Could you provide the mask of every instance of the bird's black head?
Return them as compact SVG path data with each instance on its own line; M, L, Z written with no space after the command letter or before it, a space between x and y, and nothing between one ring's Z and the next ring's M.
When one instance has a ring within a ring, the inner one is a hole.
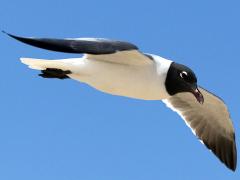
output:
M169 70L168 71L165 83L167 92L171 95L172 95L183 92L189 92L193 94L196 98L199 103L203 104L204 100L203 96L199 90L198 91L197 80L196 76L194 73L191 69L183 65L176 63L173 62L170 66Z

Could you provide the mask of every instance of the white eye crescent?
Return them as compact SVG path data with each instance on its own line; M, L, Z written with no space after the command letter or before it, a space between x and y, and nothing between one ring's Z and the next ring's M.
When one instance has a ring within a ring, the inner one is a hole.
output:
M188 74L186 71L182 71L180 74L180 77L184 79L185 78L189 75Z

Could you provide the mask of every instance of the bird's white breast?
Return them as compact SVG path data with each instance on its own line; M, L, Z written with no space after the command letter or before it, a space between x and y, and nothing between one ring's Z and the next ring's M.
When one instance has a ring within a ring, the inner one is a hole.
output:
M101 61L89 59L83 59L83 61L80 65L78 71L75 71L70 77L74 79L79 81L84 82L97 89L101 91L115 95L125 96L132 98L148 100L158 100L163 99L169 97L169 95L166 91L165 85L166 75L171 63L171 61L165 59L158 56L152 55L154 59L152 64L144 66L138 66L115 63L112 63Z

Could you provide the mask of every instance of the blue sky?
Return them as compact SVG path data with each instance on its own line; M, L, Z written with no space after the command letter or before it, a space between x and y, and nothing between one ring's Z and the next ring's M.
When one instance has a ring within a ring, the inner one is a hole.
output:
M37 76L38 72L29 69L18 61L20 57L28 57L54 59L78 57L78 55L51 52L31 47L17 42L0 33L1 61L1 72L0 87L1 91L0 116L0 179L9 180L105 180L145 180L166 179L183 180L222 179L234 180L240 178L239 167L234 174L229 170L193 136L191 132L178 115L174 113L161 102L157 101L143 101L108 95L95 90L84 84L69 80L54 80L44 79ZM189 66L195 71L198 76L199 84L223 98L228 106L235 126L238 146L239 146L240 92L239 75L240 56L239 51L240 46L239 1L201 0L203 1L169 0L128 1L98 0L67 0L36 1L26 0L0 0L0 20L2 29L11 33L24 36L49 37L61 38L70 37L103 37L130 41L139 46L142 51L159 55Z

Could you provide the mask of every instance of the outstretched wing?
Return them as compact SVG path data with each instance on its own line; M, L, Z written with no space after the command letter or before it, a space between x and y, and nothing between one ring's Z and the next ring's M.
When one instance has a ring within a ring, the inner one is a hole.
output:
M195 135L197 135L200 140L230 169L235 170L237 162L237 156L234 129L230 117L229 113L226 106L222 100L216 96L202 88L199 88L204 97L204 105L198 103L193 95L189 93L180 93L173 96L163 101L169 107L174 111L175 111L183 118L186 123L192 130Z
M102 60L114 62L118 61L118 63L127 64L147 64L152 63L151 59L149 55L145 55L139 51L137 46L128 42L112 40L100 38L87 38L65 39L57 39L43 38L23 37L17 36L4 32L11 37L19 41L36 47L53 51L68 53L72 53L85 54L88 59Z

